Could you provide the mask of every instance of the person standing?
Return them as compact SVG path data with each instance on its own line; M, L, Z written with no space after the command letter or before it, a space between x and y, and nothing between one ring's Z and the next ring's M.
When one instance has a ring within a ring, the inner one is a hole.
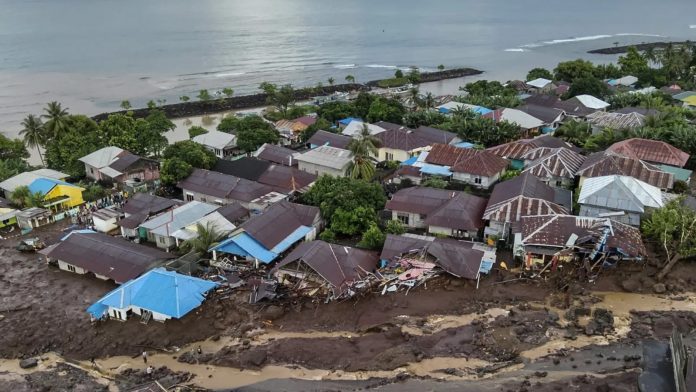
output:
M144 363L147 364L148 360L148 356L147 351L143 351L142 356Z

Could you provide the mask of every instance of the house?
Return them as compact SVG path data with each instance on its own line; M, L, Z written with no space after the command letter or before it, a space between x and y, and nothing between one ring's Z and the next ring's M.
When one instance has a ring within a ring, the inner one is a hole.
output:
M496 258L494 249L479 243L432 237L411 235L396 235L388 234L380 256L383 265L387 265L415 259L419 261L431 262L446 272L456 277L473 280L478 280L481 272L486 273L491 270Z
M386 129L377 125L364 122L357 120L353 120L344 128L341 133L346 136L354 137L360 134L366 125L371 135L376 135L382 132L386 132Z
M309 148L313 149L320 146L329 146L341 149L346 149L352 138L341 134L338 134L321 130L319 130L306 142L309 144Z
M492 110L481 106L469 104L453 101L449 101L435 108L441 113L447 115L451 114L456 111L469 110L479 115L484 115L488 113L492 112Z
M584 216L605 218L609 217L617 221L634 226L639 226L641 216L652 208L659 208L665 205L661 190L644 182L628 176L611 175L607 176L588 178L584 180L578 199L580 207L579 215Z
M316 179L316 175L300 170L294 166L278 165L253 157L245 157L231 161L219 161L213 166L212 170L269 186L275 192L288 195L297 192L301 193L307 190ZM293 158L293 162L298 162Z
M212 171L252 181L257 181L260 177L273 163L253 157L242 157L234 160L218 160L211 169Z
M0 183L0 189L4 194L5 197L9 198L15 189L22 186L28 186L37 179L42 178L57 180L62 181L69 177L67 174L50 169L38 169L32 171L20 173L5 180Z
M466 148L461 148L449 145L441 144L434 144L423 160L428 164L440 166L447 168L451 174L452 180L472 185L479 188L488 188L499 180L500 176L505 172L508 166L508 162L504 159L490 152Z
M552 81L544 78L538 78L533 80L526 82L527 91L534 93L548 93L556 89L557 87Z
M108 146L93 152L78 159L85 164L85 171L87 178L98 181L112 182L118 184L122 187L128 187L131 191L146 190L148 186L147 184L159 180L159 163L154 160L138 156L118 147Z
M20 211L10 207L8 204L1 202L1 200L5 199L0 199L0 228L1 229L13 226L18 224L17 219L17 215Z
M611 152L655 164L661 164L679 167L684 167L688 161L690 156L685 152L669 144L662 141L637 138L632 138L615 143L605 150Z
M181 274L161 268L156 268L137 278L129 281L107 294L86 310L95 319L101 319L107 316L113 319L124 321L132 314L140 316L143 322L147 322L151 319L162 322L173 318L178 320L202 304L208 292L217 287L217 283L186 275Z
M586 117L587 123L591 125L593 134L597 134L607 127L615 130L634 129L644 126L646 121L646 116L636 112L625 113L616 113L600 111L590 114Z
M608 81L607 82L608 85L614 87L632 87L637 83L639 79L637 77L630 75L629 75L616 79L612 79Z
M598 152L588 156L582 166L577 170L576 175L580 177L579 184L581 188L586 178L589 178L614 175L629 176L664 190L672 189L674 181L674 175L656 165L653 165L635 158L628 157L609 152Z
M106 207L91 213L91 216L95 232L108 233L118 230L119 228L118 222L124 217L124 214L112 207Z
M515 108L526 113L544 122L543 123L541 130L544 134L552 133L559 127L561 122L565 119L565 112L560 109L538 105L528 104Z
M423 138L431 141L431 143L438 143L443 144L456 145L462 142L456 133L451 132L431 127L424 126L420 126L413 130L418 135Z
M675 181L682 181L688 184L690 183L690 179L693 173L692 170L666 165L659 164L655 166L666 173L672 174Z
M226 235L232 232L237 226L229 220L218 211L213 211L213 212L171 233L171 237L173 237L175 241L175 247L179 247L183 242L197 238L199 235L199 225L208 230L212 230L221 235Z
M647 252L642 240L641 234L639 229L608 218L597 218L567 215L541 215L522 217L518 226L519 231L515 233L514 254L523 256L526 266L531 267L535 266L542 267L555 258L559 261L571 261L575 256L590 257L592 262L603 254L611 258L634 260L639 260L647 256Z
M512 225L517 223L522 216L544 215L551 214L567 214L572 208L572 195L570 191L557 188L552 188L530 173L523 173L516 177L496 184L483 214L483 219L490 221L484 232L485 236L489 237L507 239Z
M213 260L219 263L224 263L224 259L218 262L219 255L224 254L230 255L237 260L254 261L256 265L260 263L269 264L297 242L314 240L323 223L319 208L282 201L271 206L262 214L256 215L244 223L233 232L229 238L212 248Z
M295 140L299 138L300 134L304 131L310 126L315 124L318 119L314 116L304 116L295 119L289 120L284 119L278 121L274 124L276 129L282 134L290 136L288 138Z
M22 231L31 231L32 229L47 225L54 222L54 217L52 212L48 209L36 207L32 207L19 211L16 215L16 220L19 227Z
M141 238L145 238L150 242L155 243L158 248L169 250L176 246L177 241L172 234L176 231L187 227L219 208L219 205L213 205L198 201L192 201L160 214L144 222L137 227Z
M492 147L485 150L510 161L510 165L513 169L520 170L524 168L525 160L524 156L531 150L542 147L553 148L557 148L566 147L564 148L576 149L573 145L559 138L549 135L545 135L527 139L522 139Z
M321 146L297 156L298 165L298 169L320 176L325 174L337 177L344 177L351 162L351 155L350 151L329 146Z
M198 135L191 139L192 141L201 145L215 154L219 158L225 158L234 155L237 141L235 135L228 133L215 130L209 130L207 133Z
M418 154L433 143L430 139L421 136L412 130L404 127L397 129L392 129L379 133L374 137L379 140L378 149L378 153L377 160L381 162L384 161L396 161L403 162Z
M482 116L486 118L492 119L496 124L503 121L519 126L524 134L530 134L539 133L545 122L523 111L516 109L504 108L502 109L498 109Z
M567 117L583 119L588 115L599 110L584 105L581 100L575 97L565 101L560 100L557 95L536 94L524 99L525 105L534 105L555 108L563 111ZM593 104L591 99L584 99L589 104L593 106L602 106L606 104L605 108L610 105L605 102L603 104L595 102Z
M294 289L300 289L307 293L323 289L333 299L350 296L354 293L353 286L367 277L376 270L379 259L376 253L352 247L328 243L320 240L301 243L273 268L272 273L279 282Z
M276 164L288 166L295 166L298 164L293 157L298 154L298 152L281 146L265 143L255 151L252 156L261 160L270 162Z
M59 269L83 275L90 273L103 280L112 280L119 284L135 278L152 268L176 257L172 254L104 234L84 230L82 231L74 231L63 237L59 243L49 246L39 252L45 256L48 263L57 264Z
M139 238L144 240L148 237L145 232L139 233L138 228L141 224L151 217L184 203L177 200L169 199L145 193L136 193L125 200L121 207L124 216L116 222L121 229L121 235L125 238Z
M273 191L271 187L254 181L203 169L194 169L190 176L178 183L177 187L182 189L185 201L211 202L221 206L235 202L239 203L247 209L263 210L269 202L281 200L286 196Z
M411 187L402 189L395 193L387 203L385 209L391 212L391 220L397 220L410 229L425 229L430 233L450 236L458 238L479 238L479 232L485 225L482 218L487 200L464 192L424 187Z
M63 181L47 178L38 178L31 183L28 187L31 193L35 194L39 193L43 195L43 207L48 208L54 211L62 211L84 204L82 193L85 189Z
M565 102L566 105L577 105L581 106L589 111L601 111L606 109L610 104L602 100L591 95L583 94L582 95L578 95L567 100Z
M585 157L571 149L564 147L556 148L540 147L529 151L523 156L526 162L524 172L532 174L540 179L545 183L553 187L571 188L574 184L576 173L584 162Z

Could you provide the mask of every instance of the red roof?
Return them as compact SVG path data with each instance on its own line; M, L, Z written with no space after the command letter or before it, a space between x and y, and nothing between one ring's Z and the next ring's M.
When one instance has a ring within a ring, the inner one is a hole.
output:
M310 126L316 123L317 120L316 117L308 116L304 116L295 119L294 122L299 122L307 126Z
M459 148L454 146L443 144L434 144L425 159L426 163L451 167L456 165L460 161L476 154L477 150L466 148Z
M622 175L632 177L662 189L671 189L674 181L673 174L665 172L653 165L637 159L611 153L602 152L598 152L587 157L586 161L579 169L576 174L580 176L589 178L612 175Z
M490 152L484 150L482 151L478 151L472 156L467 157L459 161L455 166L451 167L451 171L455 172L472 174L482 176L491 177L504 171L508 166L508 161Z
M667 143L661 141L637 138L633 138L615 143L606 150L629 157L646 161L680 167L685 166L689 158L689 154Z

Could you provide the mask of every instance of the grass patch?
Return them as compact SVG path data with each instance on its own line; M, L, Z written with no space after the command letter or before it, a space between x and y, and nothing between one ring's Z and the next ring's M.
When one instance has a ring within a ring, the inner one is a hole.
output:
M387 88L400 87L405 85L409 83L409 80L405 77L401 77L403 78L395 78L385 79L378 81L377 85L382 88Z

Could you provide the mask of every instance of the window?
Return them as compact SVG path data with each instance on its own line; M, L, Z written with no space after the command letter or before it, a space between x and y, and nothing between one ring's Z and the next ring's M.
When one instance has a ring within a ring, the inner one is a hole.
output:
M222 201L218 199L217 199L213 201L215 202L214 203L218 205L222 206L224 205L223 201Z
M186 193L186 201L193 201L194 199L194 195L190 193Z
M158 242L161 244L166 244L166 238L162 236L161 236L159 237L158 238Z
M215 148L214 151L216 156L220 156L222 155L222 151L219 149Z
M482 179L480 177L476 177L475 179L474 177L474 181L476 184L480 184L482 183Z
M556 186L560 187L561 185L562 187L562 182L561 180L557 180L556 182Z
M94 173L94 169L90 167L90 173L93 174Z
M394 156L393 153L387 153L389 152L385 153L385 156L386 160L390 161L394 160Z
M73 272L73 273L77 271L76 270L75 266L68 264L67 263L67 267L68 271Z
M398 213L397 218L402 224L407 225L409 224L409 216L404 214L399 214Z

